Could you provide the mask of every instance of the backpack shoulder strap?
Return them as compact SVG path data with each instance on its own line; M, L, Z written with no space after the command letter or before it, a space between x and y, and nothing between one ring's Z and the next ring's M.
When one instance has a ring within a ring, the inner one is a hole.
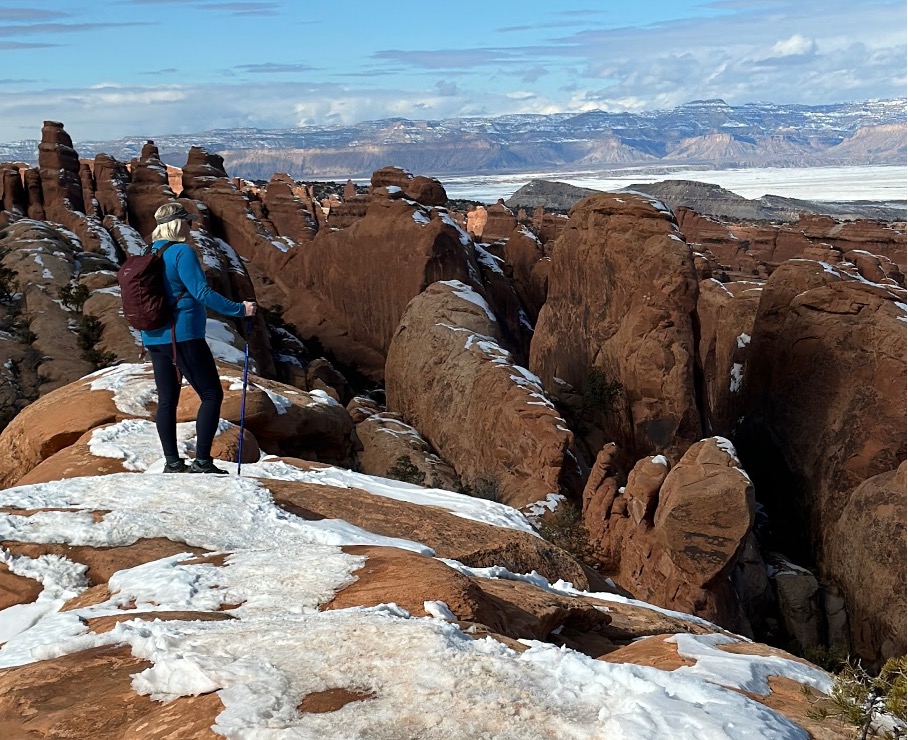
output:
M162 256L166 249L174 244L179 242L171 241L169 240L160 248L154 252L153 245L149 245L144 251L144 255L154 254L158 256Z
M167 241L157 252L158 256L163 256L164 252L171 246L175 244L180 243L175 241Z

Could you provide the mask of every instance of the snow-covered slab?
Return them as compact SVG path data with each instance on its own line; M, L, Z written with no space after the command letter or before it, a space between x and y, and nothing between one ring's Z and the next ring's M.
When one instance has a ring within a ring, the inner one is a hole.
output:
M379 496L422 505L440 507L459 517L492 525L521 531L538 536L537 532L521 513L509 506L491 501L440 489L425 488L395 480L357 473L343 468L329 467L312 470L303 470L277 460L270 460L266 457L258 463L242 466L243 474L258 477L321 484L344 488L357 488Z
M395 604L322 611L318 608L354 579L366 559L343 552L342 544L365 544L406 548L429 556L433 552L420 543L376 535L339 520L306 521L276 506L264 481L236 477L120 473L22 486L0 491L0 508L40 510L29 515L0 514L0 540L107 547L124 546L149 537L187 544L187 553L171 555L114 573L108 581L109 599L60 613L63 602L88 587L83 567L60 557L15 558L0 550L11 571L40 580L44 590L33 606L0 610L0 668L22 665L104 645L128 645L133 655L154 664L132 677L133 690L159 701L216 691L224 707L212 729L228 738L417 737L429 740L468 737L507 739L625 737L643 740L729 738L808 738L805 732L779 714L718 683L752 685L715 659L716 642L679 643L679 650L696 651L700 674L594 660L569 649L529 640L521 653L491 638L475 640L450 621L452 614L443 602L427 601L429 617L415 617ZM507 506L329 468L305 472L269 459L242 467L250 475L354 486L396 498L471 511L474 518L520 522L522 517ZM346 686L369 698L325 714L298 712L300 700L310 693ZM562 581L550 585L536 574L511 574L503 569L469 569L455 561L444 561L464 572L483 577L515 577L568 595L581 593ZM100 635L88 630L91 617L137 615ZM223 564L190 558L190 547L228 554ZM121 428L121 447L144 443L146 432ZM156 620L139 612L182 611L187 619ZM227 621L195 621L193 613L226 612ZM132 424L152 426L146 419L131 419Z

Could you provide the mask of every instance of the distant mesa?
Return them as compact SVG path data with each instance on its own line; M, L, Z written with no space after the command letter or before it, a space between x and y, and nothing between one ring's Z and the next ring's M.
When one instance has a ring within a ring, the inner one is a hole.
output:
M295 179L367 178L390 163L412 172L441 178L460 175L531 172L562 172L614 165L732 167L788 167L904 165L906 160L906 99L893 99L815 106L756 103L733 106L719 100L694 101L674 108L633 114L599 111L423 121L397 118L347 125L299 127L273 130L237 128L192 133L153 136L164 163L179 165L191 145L203 142L207 151L223 156L225 168L235 177L267 181L274 172L286 172ZM77 141L81 156L90 158L103 151L124 162L140 155L141 142L154 131L114 141ZM34 166L38 141L0 144L0 161L22 161Z
M687 208L702 215L734 221L752 221L797 222L802 213L820 214L844 220L871 219L885 221L903 221L906 217L906 208L874 202L822 202L765 195L758 199L749 199L714 184L688 180L670 179L654 183L629 185L618 192L641 192L656 197L671 209ZM534 209L540 207L550 210L567 212L584 197L603 191L575 186L563 182L535 179L516 191L505 203L510 208Z
M509 208L526 208L531 209L541 206L550 210L556 210L567 211L577 202L585 197L602 191L594 189L578 187L562 182L534 179L515 192L505 203Z

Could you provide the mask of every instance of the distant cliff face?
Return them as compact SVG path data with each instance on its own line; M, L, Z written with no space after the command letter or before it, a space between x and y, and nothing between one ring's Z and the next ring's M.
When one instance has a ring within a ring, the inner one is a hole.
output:
M797 222L802 213L820 214L843 220L866 219L896 222L905 221L905 207L888 203L862 202L817 202L771 195L765 195L758 199L749 199L714 184L696 181L671 179L648 184L633 184L621 190L646 193L659 199L671 209L687 208L701 215L736 221L752 221ZM563 182L534 179L516 191L505 203L508 207L531 209L541 207L549 210L566 211L587 196L601 191L577 187Z
M155 138L163 161L179 165L190 146L198 144L222 156L227 170L240 178L268 180L275 171L284 172L298 179L364 177L389 164L437 176L505 172L554 171L615 165L699 165L715 167L808 166L885 164L904 165L906 158L905 99L819 106L756 104L732 106L720 100L695 101L669 110L614 114L602 111L421 121L394 119L365 122L350 126L313 126L279 130L227 129L192 134L163 136L158 132L138 132L142 136L116 141L77 143L83 157L104 152L125 161L137 156L146 136ZM34 163L37 141L0 145L0 160Z

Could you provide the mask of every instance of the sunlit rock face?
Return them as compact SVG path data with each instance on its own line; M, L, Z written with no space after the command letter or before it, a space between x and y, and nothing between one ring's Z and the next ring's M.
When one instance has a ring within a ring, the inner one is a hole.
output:
M410 303L391 342L385 373L389 408L417 427L444 459L451 463L466 485L476 490L484 486L492 488L498 500L519 507L558 493L562 467L571 463L566 454L574 438L561 417L544 395L537 379L516 363L495 339L501 334L494 317L485 301L461 282L449 281L433 284Z
M381 378L390 341L409 302L434 281L452 279L474 284L478 276L472 242L445 211L428 208L391 196L373 195L365 215L347 228L335 231L322 229L316 238L289 263L279 279L295 299L285 308L284 317L304 337L315 337L342 362L354 365L371 377Z
M371 179L372 188L399 188L406 197L426 206L444 206L447 201L447 195L443 186L438 180L421 176L415 176L397 167L392 166L383 168L374 172Z
M906 232L882 223L865 220L840 222L828 216L804 214L794 223L778 225L765 224L731 223L703 216L689 208L681 207L676 209L679 225L689 243L705 248L715 258L720 269L745 276L764 278L785 261L798 258L818 259L837 264L845 261L855 264L863 276L872 282L904 286L906 266Z
M741 468L733 446L724 438L712 438L695 443L672 469L664 456L642 458L627 476L627 486L619 486L619 470L615 445L606 446L597 459L583 496L583 520L603 566L623 588L661 605L673 605L743 634L752 630L730 579L754 522L755 500L753 483Z
M539 315L530 351L530 369L541 377L545 391L557 395L561 380L581 391L589 389L595 377L621 385L612 409L597 420L606 440L616 442L636 459L648 454L666 453L675 461L701 433L694 389L694 341L692 317L697 297L697 281L689 249L679 235L672 215L644 197L605 194L589 197L576 205L552 253L546 302Z

